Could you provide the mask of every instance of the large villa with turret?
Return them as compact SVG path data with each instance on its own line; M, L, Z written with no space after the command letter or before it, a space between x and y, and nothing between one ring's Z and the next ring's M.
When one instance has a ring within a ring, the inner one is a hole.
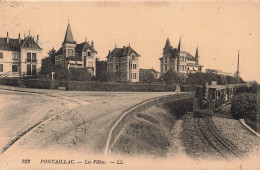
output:
M88 70L91 74L95 76L96 74L96 58L95 54L97 54L97 52L94 47L94 43L92 40L91 44L87 41L77 44L74 40L70 24L68 23L67 29L65 35L64 40L61 47L60 48L56 53L55 60L55 64L58 65L62 65L67 67L68 69L73 68L84 68Z
M198 51L198 47L197 47L195 55L195 57L193 57L190 53L181 50L181 38L178 45L178 48L173 48L171 44L169 39L167 39L166 42L165 46L163 49L163 56L159 59L160 61L160 69L161 75L165 73L170 69L177 72L186 74L189 73L201 72L203 66L199 64L199 58Z

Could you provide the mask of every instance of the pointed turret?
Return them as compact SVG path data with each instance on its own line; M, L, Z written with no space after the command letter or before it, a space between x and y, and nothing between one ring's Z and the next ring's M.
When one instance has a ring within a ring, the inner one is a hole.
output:
M72 31L71 30L70 23L68 23L68 24L65 36L63 44L68 43L72 44L76 44L76 43L73 38Z
M181 43L181 36L179 42L178 46L178 50L180 53Z
M169 38L167 38L165 46L163 50L164 55L166 53L170 53L170 50L173 48L170 43Z
M199 58L198 51L198 47L197 45L195 57L196 63L198 66L199 62Z

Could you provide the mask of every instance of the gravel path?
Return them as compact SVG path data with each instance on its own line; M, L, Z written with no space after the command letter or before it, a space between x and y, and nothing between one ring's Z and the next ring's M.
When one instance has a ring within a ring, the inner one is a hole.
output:
M260 138L256 136L247 130L239 121L240 120L235 120L230 118L231 116L229 111L230 107L230 105L223 107L218 113L217 112L213 118L213 121L217 128L228 140L233 142L239 149L239 150L246 155L243 156L247 157L251 155L256 155L260 156Z

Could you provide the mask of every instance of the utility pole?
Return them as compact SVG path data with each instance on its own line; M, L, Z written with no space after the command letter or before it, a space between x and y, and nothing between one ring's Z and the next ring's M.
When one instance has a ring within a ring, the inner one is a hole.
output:
M237 69L237 84L239 84L239 54L240 50L238 50L238 56Z

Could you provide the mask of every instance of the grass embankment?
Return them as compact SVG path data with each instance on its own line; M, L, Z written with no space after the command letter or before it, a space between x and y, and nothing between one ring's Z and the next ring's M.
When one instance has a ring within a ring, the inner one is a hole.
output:
M125 154L135 156L141 155L158 156L162 157L166 156L166 154L171 143L169 139L171 130L173 126L177 119L183 115L188 111L192 109L192 99L182 99L180 100L176 100L170 103L158 107L154 106L150 107L149 109L135 114L125 125L120 136L115 142L111 149L115 153Z

